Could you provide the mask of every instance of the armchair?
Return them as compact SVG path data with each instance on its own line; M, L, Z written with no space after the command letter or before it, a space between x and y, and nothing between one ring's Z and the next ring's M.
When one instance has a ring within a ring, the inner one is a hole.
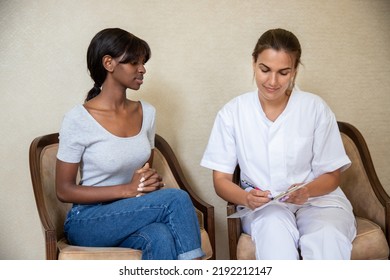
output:
M369 260L372 259L389 259L390 231L390 198L379 181L375 171L368 147L361 133L353 125L343 122L338 122L339 127L346 152L352 162L352 166L342 173L341 183L340 186L352 204L357 223L357 235L353 242L353 246L351 259ZM228 218L229 253L231 259L255 259L255 251L254 244L250 236L242 232L241 227L241 223L239 218L234 219ZM228 202L227 209L228 216L236 212L236 205ZM235 183L239 183L239 167L238 165L232 179Z
M141 259L142 251L133 249L114 247L90 247L74 246L69 244L64 236L63 226L67 211L71 208L71 204L61 202L57 199L55 187L55 165L58 146L58 133L54 133L35 138L30 145L29 156L30 171L36 204L39 215L44 232L45 237L46 259L50 260L59 259L92 259L96 260L101 259L109 260L132 259ZM202 248L206 255L203 259L215 259L215 240L214 217L214 207L201 200L191 188L184 176L177 159L168 143L159 135L156 135L155 144L153 166L163 177L167 187L176 188L180 188L188 192L194 205L199 220L202 243Z

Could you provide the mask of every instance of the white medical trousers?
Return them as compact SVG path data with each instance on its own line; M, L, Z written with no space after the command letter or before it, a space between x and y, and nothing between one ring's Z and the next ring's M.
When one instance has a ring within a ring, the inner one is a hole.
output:
M256 246L256 259L273 260L309 259L322 260L346 260L351 258L352 242L356 235L356 223L353 214L339 207L322 207L306 205L302 206L285 203L280 204L273 204L242 218L243 229L245 233L250 234Z

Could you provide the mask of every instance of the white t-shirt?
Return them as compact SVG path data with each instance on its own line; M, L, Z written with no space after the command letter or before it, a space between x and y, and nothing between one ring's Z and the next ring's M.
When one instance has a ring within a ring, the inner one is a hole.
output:
M77 105L65 115L60 132L59 148L57 158L62 161L72 163L80 163L80 172L81 178L80 185L93 186L108 186L127 183L130 182L135 171L143 166L150 157L151 151L154 147L155 127L155 108L146 102L141 101L143 112L142 128L137 135L130 137L119 137L112 134L99 124L89 113L83 105Z
M327 172L331 172L340 168L343 170L349 167L351 163L345 152L335 117L333 113L324 101L318 96L295 88L292 93L285 109L279 117L273 122L268 119L263 111L259 100L257 91L250 92L237 97L230 101L218 112L206 150L201 161L203 167L222 172L232 174L237 164L241 166L241 178L264 190L270 190L274 196L287 189L293 184L307 182ZM329 194L329 198L334 195L346 199L340 188Z

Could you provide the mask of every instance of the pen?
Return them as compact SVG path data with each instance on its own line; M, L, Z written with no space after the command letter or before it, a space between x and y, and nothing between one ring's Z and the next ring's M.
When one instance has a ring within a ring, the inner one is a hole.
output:
M241 182L242 183L246 185L248 187L250 187L254 189L264 191L258 187L255 186L251 183L244 179L242 179ZM268 199L269 197L271 201L272 200L275 198L273 198L271 193L269 193L268 195Z
M245 184L247 186L257 190L261 190L261 189L255 186L251 183L243 179L240 181Z

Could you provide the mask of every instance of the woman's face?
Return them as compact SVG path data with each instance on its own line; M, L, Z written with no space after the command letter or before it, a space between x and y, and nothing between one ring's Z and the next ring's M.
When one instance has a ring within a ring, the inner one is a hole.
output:
M254 71L260 99L264 101L276 101L284 99L287 97L286 92L293 80L295 72L293 57L284 51L279 51L272 49L266 49L259 54L256 61L253 64Z
M119 63L119 59L116 59L116 63L112 73L115 80L124 87L134 90L138 90L143 83L144 74L147 73L142 59L136 62L123 63Z

